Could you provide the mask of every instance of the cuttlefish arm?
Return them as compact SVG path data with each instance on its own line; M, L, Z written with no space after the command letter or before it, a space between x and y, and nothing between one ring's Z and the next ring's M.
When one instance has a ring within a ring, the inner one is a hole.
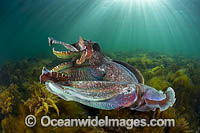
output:
M73 81L89 81L102 80L105 74L105 72L95 68L86 66L82 64L77 66L70 62L64 62L66 63L61 63L61 64L55 67L51 70L49 70L45 67L43 67L42 72L42 74L40 76L40 81L41 83L45 83L47 80L51 80L55 82Z
M66 69L69 69L73 67L73 66L72 62L65 62L63 63L62 63L58 65L51 70L51 72L60 72Z
M79 65L84 63L86 59L92 58L91 57L93 53L93 50L91 46L89 45L88 44L88 43L84 41L82 37L81 36L77 44L73 44L73 45L65 43L65 42L55 40L53 37L48 37L49 46L53 46L51 45L56 44L62 45L67 49L70 51L56 51L54 47L53 50L53 54L57 56L59 58L66 59L70 59L74 57L79 57L81 58L76 60L76 64L80 64Z
M93 50L91 46L89 45L85 45L83 39L80 37L79 43L78 43L80 47L83 52L82 53L81 58L76 60L76 64L80 64L84 63L86 59L90 59L91 58L93 54Z
M82 55L82 52L78 52L66 51L56 51L54 47L53 50L53 54L59 58L66 59L72 59L73 57L77 57Z
M70 59L74 57L81 56L82 54L82 52L80 51L72 45L70 44L68 44L64 42L55 40L53 37L48 37L49 46L52 46L53 44L62 45L69 51L56 51L54 47L53 50L53 54L59 58L66 59Z
M48 37L49 46L52 46L54 44L59 44L64 46L64 47L72 52L79 52L79 50L75 48L75 47L70 44L68 44L64 42L55 40L53 37Z
M109 110L112 109L117 109L131 106L132 109L143 111L147 111L154 110L158 108L162 111L167 109L168 107L173 105L175 101L175 95L173 89L169 88L164 94L162 91L158 91L153 88L146 86L142 84L132 83L132 84L124 82L120 82L98 81L75 81L56 83L50 80L46 82L47 89L51 92L68 101L74 101L93 107L101 109Z

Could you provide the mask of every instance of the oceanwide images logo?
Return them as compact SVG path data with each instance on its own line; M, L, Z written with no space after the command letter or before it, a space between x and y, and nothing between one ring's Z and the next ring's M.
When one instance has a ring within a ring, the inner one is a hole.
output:
M147 120L145 119L111 119L107 117L106 115L104 119L99 119L97 115L94 119L90 116L89 115L87 119L52 119L48 116L42 116L40 120L40 122L41 126L46 127L52 126L53 127L93 127L126 127L127 129L131 129L134 127L154 127L156 126L161 127L165 126L166 127L174 127L175 125L175 120L173 119L151 119L147 124ZM27 127L34 127L36 124L36 117L33 115L27 115L25 119L25 123Z

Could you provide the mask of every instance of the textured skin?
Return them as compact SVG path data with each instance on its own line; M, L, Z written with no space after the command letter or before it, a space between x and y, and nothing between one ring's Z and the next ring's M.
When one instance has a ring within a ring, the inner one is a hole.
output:
M174 104L175 100L175 94L172 88L168 88L166 92L164 93L153 88L143 84L143 78L138 70L129 66L126 66L126 64L111 60L111 59L103 55L98 44L89 41L85 41L81 38L77 43L71 45L70 47L73 51L67 52L72 54L69 56L63 52L59 52L54 50L54 54L58 57L63 58L73 58L71 62L66 62L61 64L54 68L50 71L43 67L42 74L40 77L40 81L46 84L48 90L53 93L57 95L63 99L67 101L75 101L91 107L108 110L115 109L120 109L126 107L130 107L130 109L141 111L153 111L158 107L162 112ZM57 41L50 40L51 43ZM69 47L69 46L65 44L64 47Z

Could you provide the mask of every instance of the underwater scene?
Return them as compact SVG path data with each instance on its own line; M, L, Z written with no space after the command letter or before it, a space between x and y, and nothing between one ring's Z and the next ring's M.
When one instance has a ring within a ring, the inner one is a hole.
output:
M81 132L86 133L124 133L130 133L134 132L143 133L179 133L192 132L196 133L200 132L200 54L200 0L56 0L51 1L47 0L34 1L32 0L0 0L0 44L1 48L0 57L0 132L7 133L41 133L45 132L58 133L62 132L77 133ZM158 125L134 126L130 121L119 126L115 125L109 126L107 124L103 125L66 126L66 120L79 119L104 119L106 118L118 120L144 120L149 123L153 120L157 120L170 119L175 120L174 126Z

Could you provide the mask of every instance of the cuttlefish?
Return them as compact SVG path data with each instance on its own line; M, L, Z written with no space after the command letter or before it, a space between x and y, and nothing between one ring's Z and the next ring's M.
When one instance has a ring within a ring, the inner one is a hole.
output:
M40 79L41 83L45 83L48 90L52 93L67 101L74 101L95 108L107 110L120 109L128 107L132 110L143 111L155 111L157 107L161 111L163 111L174 105L176 99L174 90L170 87L164 92L151 87L144 84L144 79L140 71L134 67L126 63L121 61L113 60L103 54L100 47L98 43L86 40L80 37L79 41L73 44L68 44L62 41L58 41L51 37L49 37L48 40L50 46L57 45L62 45L68 50L64 51L58 51L53 48L54 55L67 61L49 70L43 66L42 73Z

